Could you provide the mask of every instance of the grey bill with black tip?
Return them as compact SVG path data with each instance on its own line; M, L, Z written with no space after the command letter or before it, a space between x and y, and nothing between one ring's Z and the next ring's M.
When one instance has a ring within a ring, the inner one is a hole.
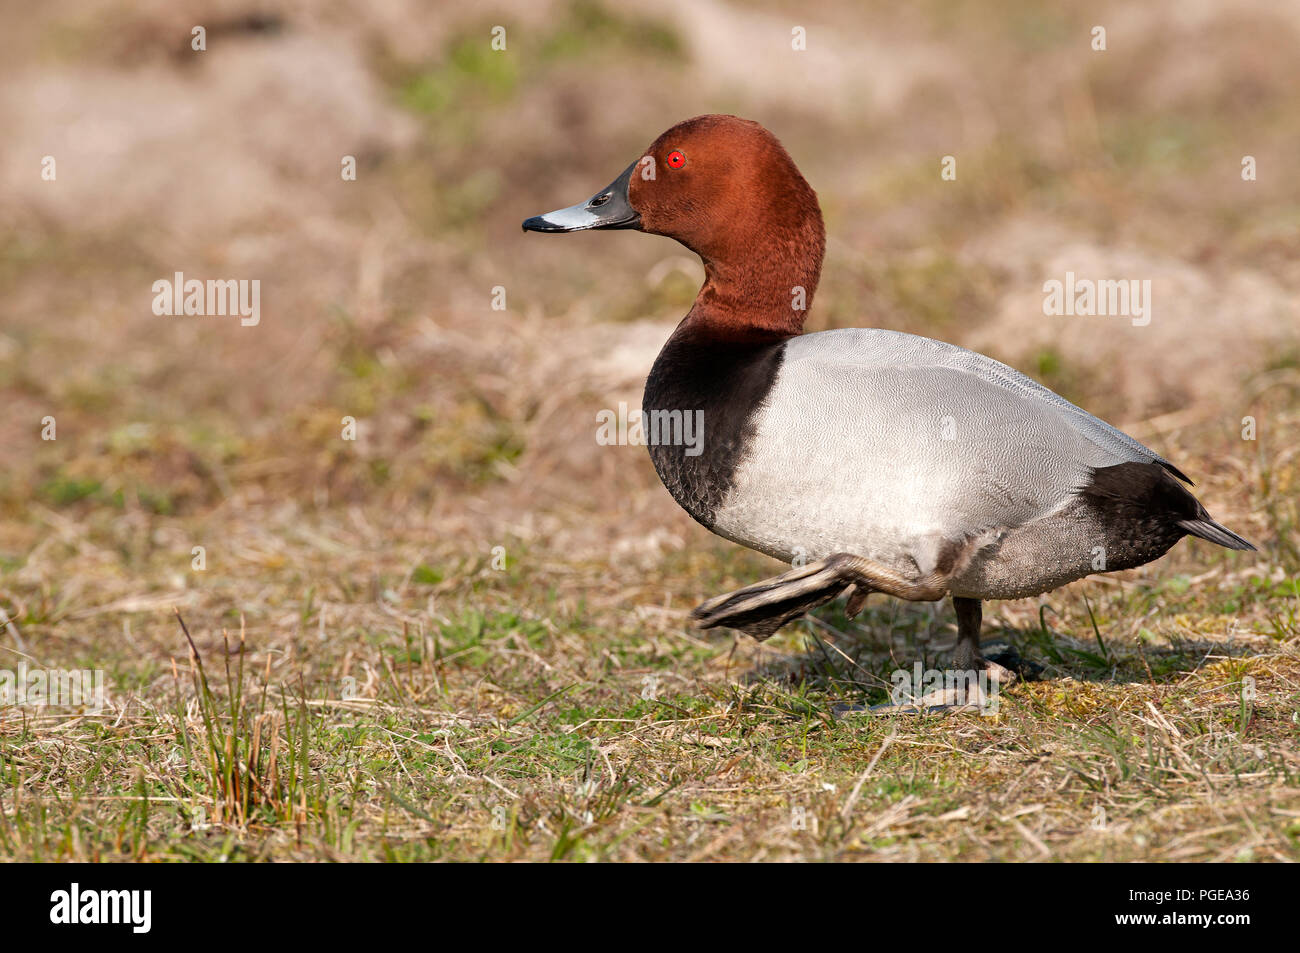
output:
M530 218L521 223L525 231L548 232L570 232L592 229L638 229L640 225L640 216L630 203L628 192L629 183L638 163L634 162L611 184L583 203Z

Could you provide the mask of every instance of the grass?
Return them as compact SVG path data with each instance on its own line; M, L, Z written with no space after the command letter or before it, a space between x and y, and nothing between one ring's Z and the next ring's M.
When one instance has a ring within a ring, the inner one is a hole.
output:
M23 566L6 568L6 608L34 657L78 657L108 671L109 703L103 712L6 710L0 720L0 853L18 860L577 860L600 859L1256 860L1300 858L1300 759L1295 748L1300 682L1296 573L1272 581L1227 558L1196 559L1208 580L1175 571L1203 549L1175 557L1172 571L1127 582L1093 581L1031 602L992 605L987 629L1046 666L1046 680L1022 684L1005 694L997 716L834 717L836 702L883 702L893 669L941 659L954 637L947 612L881 600L852 622L836 606L764 643L691 635L679 609L608 598L637 584L639 568L585 564L541 547L510 544L505 568L439 551L396 523L383 527L385 556L355 545L331 515L309 519L285 559L213 557L254 543L246 527L208 540L209 558L228 567L169 596L183 604L184 632L168 607L90 612L76 595L12 587ZM757 560L720 545L663 560L664 583L674 592L755 575ZM104 514L82 522L106 545L127 521ZM129 630L133 651L108 648L113 625ZM563 573L563 596L536 578L545 572ZM136 571L160 579L156 551ZM78 551L70 545L59 564L72 573Z
M662 494L638 448L611 448L629 479L611 503L564 518L632 542L666 530L666 542L645 553L519 524L521 511L499 496L503 519L457 516L463 489L440 508L416 493L417 471L398 455L391 479L341 503L284 505L360 454L349 447L309 456L285 475L241 468L247 450L231 449L226 501L190 494L173 511L76 483L7 521L0 549L1 662L103 669L109 696L104 711L0 709L0 855L19 860L472 860L487 859L1294 860L1300 857L1300 766L1295 747L1300 702L1300 570L1294 551L1296 457L1272 438L1253 448L1234 485L1215 480L1215 513L1265 548L1254 558L1188 542L1142 572L1095 579L1034 600L988 606L985 637L1007 640L1045 667L1045 679L1013 687L996 717L836 718L836 704L885 702L893 670L943 662L955 634L948 608L875 599L855 621L834 605L764 643L687 629L684 610L701 597L771 573L772 562L719 540L653 503ZM1213 474L1237 458L1236 436L1211 422L1181 433L1182 456ZM165 427L134 430L123 457L171 445ZM1280 402L1260 407L1273 432L1286 432L1295 413ZM81 444L57 442L44 449L79 463ZM510 484L499 476L475 493L502 493ZM193 546L205 546L206 569L194 569ZM451 472L438 475L433 498L442 497ZM175 620L180 608L194 648Z

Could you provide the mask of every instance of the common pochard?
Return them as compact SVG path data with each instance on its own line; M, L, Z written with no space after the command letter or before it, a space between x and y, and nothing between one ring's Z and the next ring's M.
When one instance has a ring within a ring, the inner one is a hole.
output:
M692 517L722 537L795 565L790 572L708 601L692 612L699 627L730 626L761 639L813 608L847 592L849 615L857 614L871 591L920 602L952 597L958 624L956 669L999 668L980 656L981 600L1032 597L1090 574L1128 569L1155 560L1188 534L1237 551L1254 546L1214 520L1183 484L1191 482L1178 468L1142 444L1003 363L951 344L890 330L855 328L801 333L818 282L826 241L817 197L779 141L759 123L709 114L674 125L611 184L582 204L530 218L522 227L539 233L628 228L671 237L702 257L706 278L697 298L658 356L647 379L643 405L645 415L703 412L703 452L670 440L651 443L650 454L663 485Z

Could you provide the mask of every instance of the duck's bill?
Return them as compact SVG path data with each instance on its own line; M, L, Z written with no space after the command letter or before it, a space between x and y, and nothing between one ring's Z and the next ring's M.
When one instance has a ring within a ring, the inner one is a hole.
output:
M630 203L628 195L629 182L637 166L635 162L611 184L583 203L530 218L523 222L522 229L540 232L570 232L592 229L634 229L640 227L640 216Z

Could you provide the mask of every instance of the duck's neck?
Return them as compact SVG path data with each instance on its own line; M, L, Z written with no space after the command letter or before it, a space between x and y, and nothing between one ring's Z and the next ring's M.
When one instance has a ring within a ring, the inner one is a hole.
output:
M791 337L801 333L818 284L825 245L824 225L814 195L807 189L811 201L798 202L798 215L791 216L789 207L769 211L753 223L736 222L730 233L733 237L722 249L700 252L705 268L705 281L684 324L695 330L708 330L720 337L741 338ZM787 224L775 226L771 223L783 221Z

